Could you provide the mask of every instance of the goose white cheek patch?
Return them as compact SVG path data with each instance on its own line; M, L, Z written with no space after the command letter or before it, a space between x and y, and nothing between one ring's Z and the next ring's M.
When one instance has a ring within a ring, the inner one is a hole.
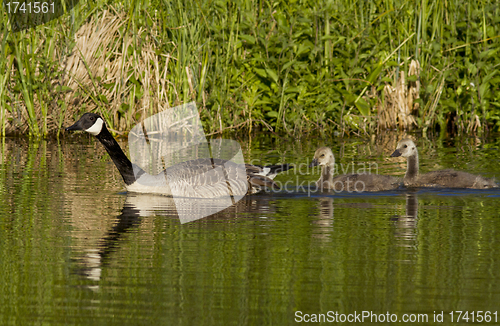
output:
M85 130L87 132L95 136L99 134L101 132L104 121L100 118L98 118L94 124L89 128Z

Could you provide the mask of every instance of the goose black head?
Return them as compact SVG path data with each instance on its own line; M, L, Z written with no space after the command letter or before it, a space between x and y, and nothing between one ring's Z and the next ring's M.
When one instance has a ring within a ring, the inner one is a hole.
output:
M417 151L416 146L412 140L407 138L402 140L398 143L396 150L391 154L391 157L397 157L401 156L406 158L417 155Z
M326 147L321 147L316 150L312 162L309 167L320 166L330 166L335 164L335 159L333 153L330 148Z
M85 131L95 136L97 136L101 131L103 129L104 123L103 119L97 114L88 112L83 115L78 121L71 126L64 129L67 131L71 131L78 130Z

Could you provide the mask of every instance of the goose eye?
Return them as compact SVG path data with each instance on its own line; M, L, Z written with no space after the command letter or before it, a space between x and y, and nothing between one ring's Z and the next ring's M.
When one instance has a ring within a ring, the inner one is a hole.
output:
M324 154L323 154L319 157L324 157L326 155Z
M93 121L94 119L94 117L90 117L90 120Z
M405 145L402 147L406 148L409 146Z

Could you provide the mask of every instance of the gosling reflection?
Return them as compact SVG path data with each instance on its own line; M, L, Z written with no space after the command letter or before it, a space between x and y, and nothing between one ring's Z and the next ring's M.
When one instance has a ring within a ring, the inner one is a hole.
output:
M405 211L407 213L403 215L398 215L393 218L394 223L396 227L395 234L395 238L399 241L398 245L403 247L414 248L417 237L418 208L418 197L416 192L409 192L405 194L406 196L406 207Z
M330 197L326 197L318 199L318 214L317 218L311 222L315 225L315 232L313 237L325 241L331 240L330 236L332 231L334 219L334 199Z
M178 224L180 216L186 217L191 216L198 217L200 212L200 205L189 205L193 200L187 197L185 201L178 198L174 199L170 197L150 195L146 194L128 194L120 215L116 218L116 222L97 243L97 248L93 248L85 250L84 258L78 259L80 266L76 273L82 275L88 279L94 281L100 281L102 270L111 260L114 252L118 251L124 236L131 231L139 227L143 221L145 217L156 216L160 216L168 218L173 223ZM205 223L215 219L236 219L247 214L250 216L259 216L257 213L268 216L274 212L274 206L269 203L272 197L255 195L256 196L247 196L233 205L212 215L200 220L193 223ZM208 205L212 209L226 205L226 201L214 199L204 201L205 209ZM94 290L100 288L96 285L88 287Z

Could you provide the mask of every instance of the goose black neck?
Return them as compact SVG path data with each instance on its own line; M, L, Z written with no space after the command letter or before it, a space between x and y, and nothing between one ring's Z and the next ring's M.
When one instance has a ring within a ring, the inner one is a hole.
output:
M131 161L127 157L122 150L119 145L109 132L104 124L101 131L96 137L103 145L113 161L115 165L119 171L126 185L130 185L136 181Z
M416 154L416 155L408 157L407 162L407 171L405 175L405 179L408 180L414 180L418 175L419 169L419 165L418 154Z

